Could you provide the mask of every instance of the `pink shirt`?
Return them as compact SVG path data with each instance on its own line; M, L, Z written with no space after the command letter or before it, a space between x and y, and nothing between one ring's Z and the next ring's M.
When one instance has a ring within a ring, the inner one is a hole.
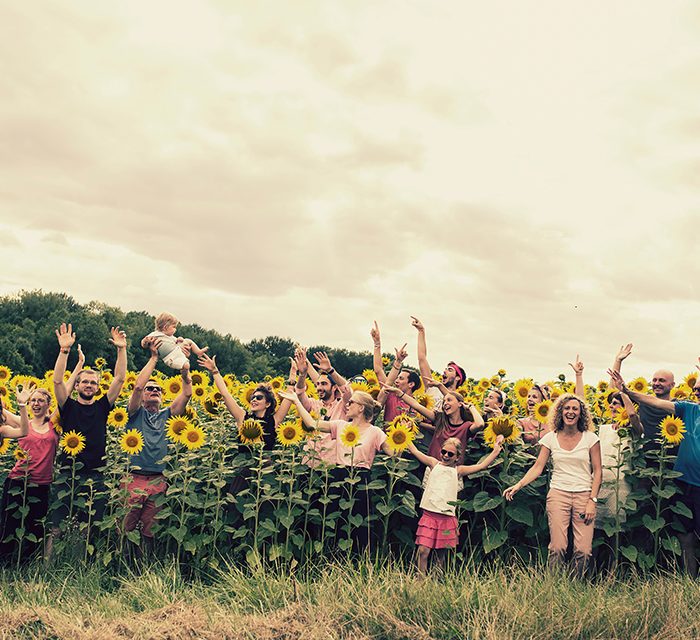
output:
M336 441L337 461L337 465L349 466L353 465L360 468L370 469L376 454L381 449L387 438L386 434L378 427L371 425L363 431L360 429L360 443L353 448L343 445L340 436L344 428L351 423L341 420L329 422L331 437Z
M37 433L30 424L28 435L18 440L19 446L30 455L27 461L18 461L8 475L12 478L22 478L28 474L30 482L39 485L46 485L52 483L54 459L59 439L53 424L48 422L49 430L45 433Z
M388 423L394 419L398 414L407 414L411 416L415 416L415 410L406 403L394 393L387 394L384 406L384 421Z
M336 464L337 460L336 441L332 438L330 433L321 432L317 437L308 440L304 448L307 453L315 452L316 455L304 459L304 463L311 467L317 466L319 462L324 462L328 464ZM347 405L342 396L334 401L330 406L324 405L320 399L311 399L305 393L299 396L303 407L311 413L313 412L320 417L321 421L325 418L328 420L345 420L346 417Z

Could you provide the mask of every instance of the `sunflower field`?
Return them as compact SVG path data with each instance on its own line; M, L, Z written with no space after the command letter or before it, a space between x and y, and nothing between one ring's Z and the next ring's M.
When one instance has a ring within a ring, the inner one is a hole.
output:
M156 557L176 559L195 567L240 562L252 565L273 561L295 564L314 558L350 554L357 530L366 530L370 554L386 557L412 554L422 476L418 461L404 451L408 443L421 435L413 419L404 415L385 425L380 416L374 423L385 428L395 455L378 454L368 478L341 477L332 466L308 463L315 455L293 409L278 429L276 449L263 450L261 424L253 419L237 427L206 372L192 371L193 394L185 415L168 421L167 492L158 496L159 510L154 531ZM458 389L467 401L481 407L489 390L495 387L506 395L504 416L488 421L483 432L469 443L465 464L483 459L499 434L505 437L504 451L490 468L468 477L459 497L460 545L452 560L540 562L545 557L549 537L544 503L548 484L546 473L521 491L516 500L506 503L501 492L521 478L537 456L537 445L524 443L517 418L528 416L526 401L533 380L509 381L503 369L490 378L469 379ZM594 544L599 565L641 571L674 568L680 560L679 517L691 514L676 498L675 447L683 437L684 425L677 419L666 420L654 448L644 447L628 426L629 416L612 413L607 400L614 390L604 382L584 388L596 425L617 423L614 465L607 465L609 505L597 526ZM126 407L137 373L129 371L120 396L108 419L107 457L104 468L104 486L88 484L83 493L75 490L75 474L81 469L73 456L86 446L82 434L62 433L59 446L73 463L56 470L55 486L67 487L71 515L80 508L94 515L97 500L107 500L103 517L80 523L69 517L56 549L59 558L111 565L141 543L140 531L123 532L121 525L129 509L125 481L131 470L131 456L144 447L140 432L128 429ZM52 392L52 370L40 378L13 374L8 367L0 366L0 393L4 406L16 413L14 391L17 383L33 383ZM224 378L231 392L246 409L257 381L228 374ZM4 476L23 453L7 438L0 448L0 472ZM164 391L163 407L181 392L181 378L156 372ZM691 374L671 392L674 399L690 398L696 375ZM553 398L574 388L564 375L547 383ZM379 384L368 370L365 381L351 385L377 396ZM93 366L101 374L101 394L107 390L113 377L102 360ZM538 404L531 415L545 428L551 400ZM368 517L360 516L354 507L361 498L369 501ZM284 377L263 380L276 392L284 388ZM433 399L422 389L415 398L429 408ZM21 492L13 497L21 513L27 510ZM349 429L343 435L350 445L357 436ZM645 380L636 379L634 387L649 390ZM313 384L308 381L307 394L316 396ZM58 502L55 494L48 518ZM21 526L17 536L27 535Z

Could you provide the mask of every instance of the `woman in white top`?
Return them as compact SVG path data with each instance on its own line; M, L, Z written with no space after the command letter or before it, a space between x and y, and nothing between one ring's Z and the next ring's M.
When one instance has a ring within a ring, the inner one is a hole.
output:
M573 563L578 574L583 575L592 552L592 544L597 498L602 478L601 456L598 436L592 430L592 420L587 406L577 395L563 394L555 402L550 413L551 429L540 440L541 445L537 460L520 481L505 490L504 495L507 500L512 500L515 493L541 475L550 457L553 463L553 472L547 497L547 513L550 532L549 565L556 566L563 563L568 544L569 525L573 526Z

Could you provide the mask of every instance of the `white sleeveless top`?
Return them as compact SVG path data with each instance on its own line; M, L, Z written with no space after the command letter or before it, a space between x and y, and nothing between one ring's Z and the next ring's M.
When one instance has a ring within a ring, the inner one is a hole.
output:
M455 506L447 503L456 501L458 492L458 475L456 467L451 467L438 463L431 470L430 474L427 479L423 495L420 503L420 507L428 511L445 515L455 515Z

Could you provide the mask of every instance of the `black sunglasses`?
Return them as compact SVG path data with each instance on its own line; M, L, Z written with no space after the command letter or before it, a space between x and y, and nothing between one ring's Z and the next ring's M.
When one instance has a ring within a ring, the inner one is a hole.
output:
M262 394L254 394L251 398L251 400L264 400L265 398L266 397Z
M154 386L145 386L144 389L146 391L150 391L155 392L162 393L162 389L160 387Z
M454 452L442 449L441 451L441 455L446 456L450 458L456 456L456 453Z

